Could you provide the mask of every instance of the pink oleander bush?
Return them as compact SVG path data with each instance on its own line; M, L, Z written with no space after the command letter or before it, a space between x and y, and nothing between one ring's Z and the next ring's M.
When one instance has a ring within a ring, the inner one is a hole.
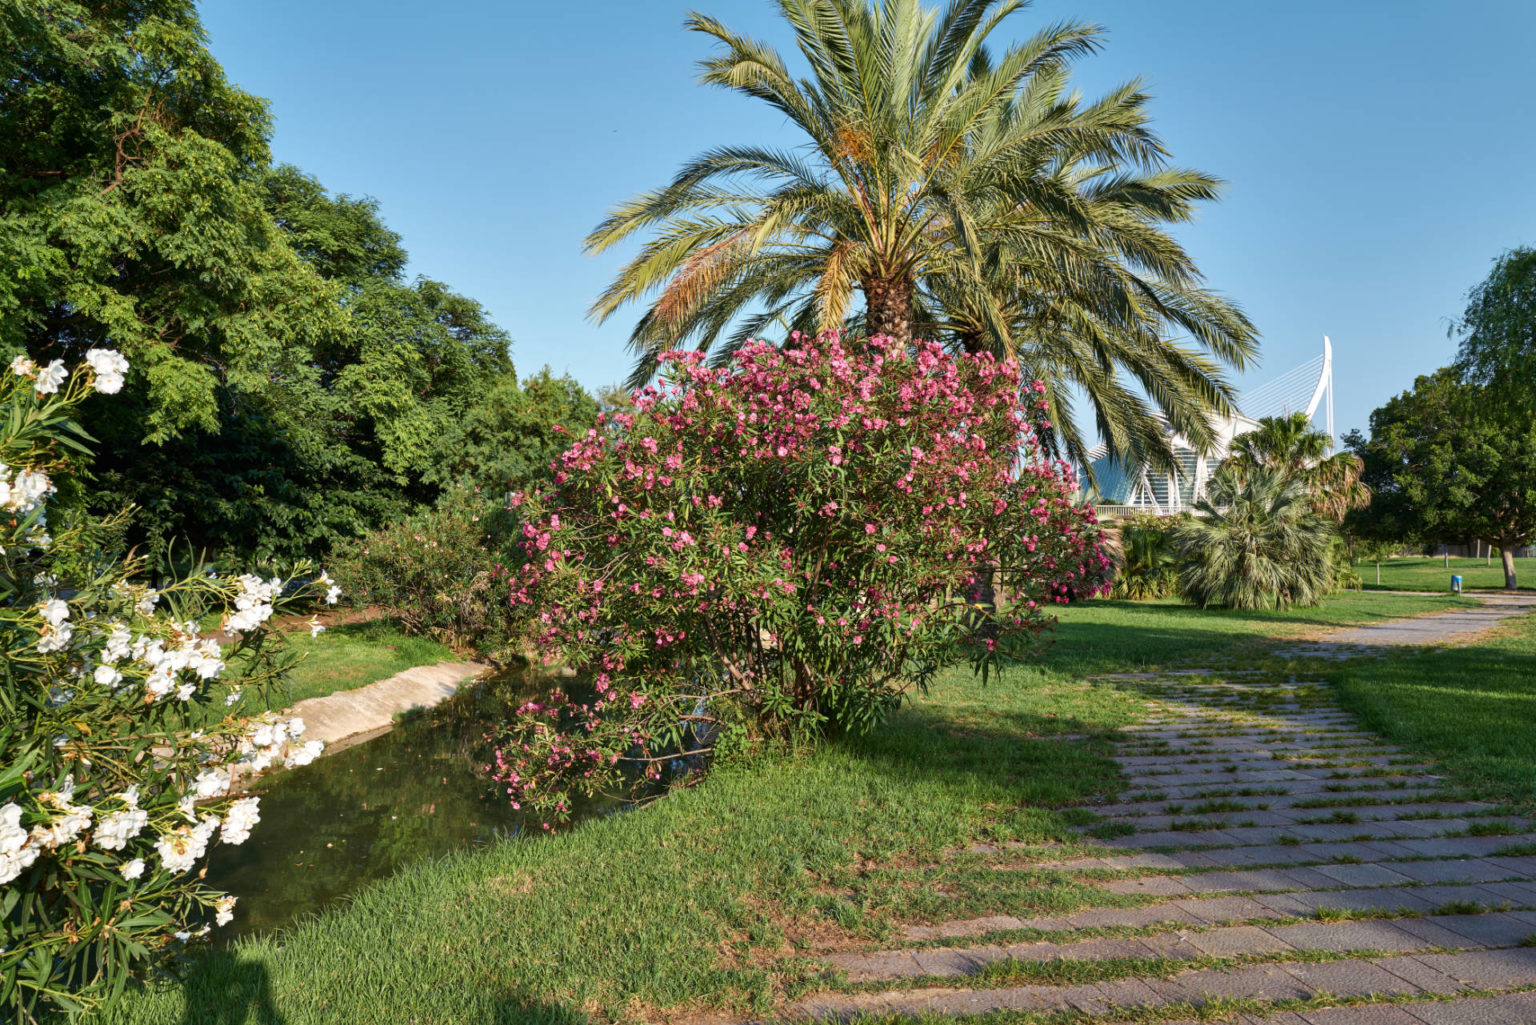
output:
M670 353L663 361L663 385L638 392L633 412L605 416L559 458L553 485L540 495L520 496L526 564L512 573L511 594L545 657L586 671L590 685L520 707L502 737L490 771L511 801L558 825L576 798L616 789L640 775L658 780L684 754L707 756L760 740L875 727L911 686L923 686L939 668L964 659L983 677L1039 652L1056 603L1102 591L1110 570L1092 508L1073 505L1070 469L1043 457L1031 425L1046 416L1039 386L1021 381L1017 365L984 355L955 357L930 342L904 348L885 338L847 344L831 334L784 349L750 341L727 367L709 368L696 353Z

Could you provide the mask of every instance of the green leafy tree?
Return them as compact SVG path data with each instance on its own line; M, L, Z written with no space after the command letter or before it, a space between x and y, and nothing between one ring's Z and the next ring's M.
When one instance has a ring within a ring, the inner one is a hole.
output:
M572 435L583 433L597 420L599 403L569 376L555 377L547 367L519 384L514 377L503 378L443 432L424 479L447 488L478 490L490 500L501 500L506 492L531 489L550 475L550 463L570 445Z
M1166 597L1175 592L1178 585L1178 557L1172 543L1173 524L1161 518L1148 516L1134 518L1121 523L1118 529L1119 551L1112 593L1112 597L1140 600Z
M1393 523L1400 536L1431 542L1454 542L1474 538L1500 548L1507 588L1517 587L1513 552L1536 537L1536 422L1499 397L1494 386L1463 382L1455 369L1448 368L1418 379L1413 389L1394 398L1371 414L1371 439L1361 442L1368 476L1375 475L1382 498L1382 515Z
M268 164L269 119L265 103L231 85L210 53L192 0L119 0L90 4L44 0L15 0L0 18L0 79L7 83L0 109L0 306L0 348L25 351L40 361L76 359L91 346L110 344L127 355L144 399L138 427L142 440L163 441L190 429L219 429L219 392L224 386L249 389L299 368L313 344L343 321L333 290L288 244L264 205L260 179Z
M1458 368L1466 379L1498 388L1497 395L1529 411L1536 410L1536 249L1518 248L1503 254L1486 280L1471 290L1463 316L1451 330L1461 338Z
M1197 514L1175 528L1174 543L1180 554L1180 589L1187 599L1203 607L1218 606L1243 609L1314 605L1333 588L1332 544L1336 535L1332 524L1312 510L1304 483L1282 470L1265 465L1244 469L1224 464L1212 477L1207 498L1197 504Z
M701 63L701 80L767 102L804 136L805 145L789 151L750 145L717 147L687 163L671 183L618 206L586 242L597 253L645 234L649 237L591 309L600 321L637 302L646 308L631 336L636 384L652 377L660 352L694 343L724 359L749 336L796 330L810 334L847 326L908 342L919 331L966 350L1016 354L1028 373L1044 380L1058 417L1044 442L1085 462L1086 440L1068 403L1076 384L1088 398L1101 436L1137 459L1172 462L1162 415L1197 445L1211 440L1210 413L1230 411L1232 395L1221 365L1243 366L1255 351L1256 331L1234 305L1201 287L1194 262L1165 229L1217 194L1216 178L1169 166L1163 144L1148 126L1147 95L1134 81L1088 103L1070 92L1069 64L1100 45L1096 27L1073 23L1053 26L995 55L987 45L995 30L1025 5L1017 0L951 0L940 13L914 0L781 0L777 5L812 73L797 79L779 53L703 14L690 15L687 26L722 43L723 52ZM1166 341L1174 329L1190 334L1193 346Z

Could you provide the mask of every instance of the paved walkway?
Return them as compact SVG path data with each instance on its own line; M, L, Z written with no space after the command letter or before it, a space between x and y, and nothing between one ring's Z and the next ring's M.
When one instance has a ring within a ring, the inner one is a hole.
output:
M1054 868L1094 882L1104 893L1101 907L1055 918L998 916L909 929L902 947L822 958L852 985L802 998L791 1011L804 1016L1012 1014L1025 1021L1162 1022L1227 1021L1258 1025L1459 1025L1536 1023L1536 825L1449 790L1433 766L1363 730L1335 705L1328 685L1239 674L1188 672L1120 677L1121 685L1142 688L1152 705L1148 719L1122 732L1116 755L1129 781L1120 803L1099 808L1103 855L1057 862ZM1499 610L1470 610L1350 632L1350 644L1436 643L1468 638L1497 621Z

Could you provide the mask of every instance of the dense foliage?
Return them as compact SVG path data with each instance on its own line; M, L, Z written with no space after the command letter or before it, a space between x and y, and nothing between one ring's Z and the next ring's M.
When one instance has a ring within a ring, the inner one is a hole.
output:
M1113 597L1134 600L1143 600L1168 597L1178 590L1178 556L1171 534L1179 521L1155 516L1137 516L1122 521L1118 527L1118 556L1115 560L1115 575L1111 592Z
M631 412L606 416L565 452L552 489L521 501L527 561L514 582L514 599L526 612L547 655L593 674L591 694L560 693L521 710L497 756L496 775L512 798L558 821L570 806L572 790L587 794L615 784L635 767L654 778L678 751L709 750L755 737L805 735L830 725L862 731L875 726L909 686L923 684L944 664L966 659L985 676L1037 650L1051 603L1101 591L1109 570L1092 510L1073 506L1071 476L1063 464L1042 461L1029 423L1044 404L1021 383L1017 366L983 356L954 358L930 342L909 347L884 337L846 347L830 334L783 350L761 342L744 345L729 368L708 368L699 354L666 356L666 387L645 389Z
M631 336L637 384L656 372L659 352L695 344L725 360L741 341L786 327L809 333L846 326L907 341L918 333L961 349L1012 357L1045 384L1056 418L1040 440L1085 466L1088 434L1071 404L1075 393L1087 398L1095 425L1114 453L1163 467L1173 464L1166 423L1199 447L1212 442L1211 415L1230 412L1233 396L1222 367L1242 368L1256 351L1257 331L1235 304L1204 287L1194 260L1167 231L1219 193L1217 178L1175 166L1150 124L1147 93L1134 81L1086 101L1071 88L1070 64L1101 46L1101 31L1083 23L1058 23L999 52L989 45L1025 4L1019 0L954 0L938 12L915 0L781 0L776 4L809 69L798 77L778 52L702 13L690 14L686 25L722 45L700 65L702 82L764 101L791 125L804 144L784 150L752 145L720 146L688 162L670 183L621 205L587 238L590 251L603 251L645 234L645 243L592 308L604 320L633 302L646 307Z
M1530 412L1536 412L1536 249L1522 247L1503 254L1486 280L1474 288L1468 296L1468 305L1454 330L1461 335L1458 369L1466 380L1495 387L1490 396L1509 402Z
M590 423L593 405L573 382L540 376L526 395L514 375L505 334L477 303L439 282L405 277L406 252L371 200L334 196L297 169L270 165L266 104L229 84L209 49L190 0L92 4L23 0L0 18L0 68L8 85L0 126L0 356L24 353L42 364L111 343L131 359L133 385L119 402L86 404L80 419L102 445L88 497L99 514L135 505L128 538L164 562L176 547L245 559L321 555L337 542L428 508L447 488L464 484L505 491L530 484L557 450L548 427Z
M352 600L387 608L408 632L431 637L457 649L491 653L503 650L515 635L514 611L510 604L505 564L521 564L521 553L515 546L516 531L507 510L477 493L452 492L434 508L340 546L334 554L334 571L338 582Z
M234 914L235 898L202 885L198 865L214 843L242 843L259 818L257 797L229 798L233 772L258 771L276 761L300 764L316 756L319 742L301 743L302 722L242 716L245 703L279 681L291 660L270 642L266 627L272 616L318 593L337 598L324 575L307 587L275 577L195 575L151 588L139 577L140 563L101 546L115 532L88 521L47 515L71 455L83 451L84 435L72 416L92 390L115 396L129 365L113 350L90 349L85 363L69 369L60 361L40 367L20 357L0 375L0 642L5 646L0 684L0 1004L19 1022L49 1007L74 1011L121 990L131 971L163 961ZM201 618L219 610L225 642L201 633Z
M1332 547L1336 534L1332 524L1314 511L1304 482L1295 475L1266 465L1244 468L1224 464L1212 477L1206 498L1197 503L1198 514L1180 523L1172 536L1179 555L1180 591L1186 599L1203 607L1222 606L1238 609L1282 608L1293 604L1314 605L1335 587Z
M1501 549L1508 588L1517 586L1513 551L1536 538L1536 422L1490 385L1464 382L1453 368L1418 378L1413 389L1393 398L1372 413L1370 438L1354 435L1351 441L1364 460L1366 478L1378 493L1368 519L1355 525L1361 533L1390 539L1449 543L1477 539Z

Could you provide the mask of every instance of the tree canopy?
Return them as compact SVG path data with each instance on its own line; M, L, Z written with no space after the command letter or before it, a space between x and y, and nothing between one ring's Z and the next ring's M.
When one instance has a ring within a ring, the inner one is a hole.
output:
M1396 397L1372 413L1370 439L1353 436L1352 443L1364 460L1365 476L1377 491L1372 517L1400 538L1447 542L1476 538L1501 548L1507 587L1517 586L1512 551L1536 538L1536 423L1499 400L1492 386L1463 381L1453 367L1417 379L1413 389Z
M271 165L266 103L232 86L209 51L193 3L183 0L83 4L21 0L0 21L0 68L8 87L0 127L0 354L72 361L92 346L109 345L125 353L133 369L120 402L87 404L82 422L101 442L91 499L99 511L136 504L132 539L164 552L176 541L245 557L320 555L336 541L401 517L464 481L500 488L520 486L548 463L556 423L584 426L596 413L575 383L540 375L526 396L518 386L505 333L478 303L436 280L406 277L407 252L371 199L334 195L297 168ZM521 411L499 434L496 410Z
M670 183L616 207L586 240L595 253L644 234L646 241L591 309L600 321L635 303L645 308L631 336L636 384L650 378L662 351L692 344L724 359L748 337L849 327L907 342L920 333L960 349L1017 355L1029 375L1045 381L1056 419L1044 442L1086 464L1088 438L1070 404L1077 389L1088 399L1098 431L1116 454L1168 467L1173 461L1165 421L1198 446L1212 441L1211 416L1231 411L1233 395L1223 368L1243 368L1256 352L1256 329L1232 302L1203 287L1195 262L1166 230L1219 192L1211 175L1171 166L1163 143L1151 129L1145 89L1133 81L1086 102L1070 89L1070 64L1101 45L1099 29L1079 22L1054 25L999 51L990 48L996 30L1026 5L1020 0L951 0L940 12L913 0L778 0L811 74L797 78L781 54L705 15L693 13L686 25L720 43L720 53L701 62L701 81L767 102L806 138L790 151L749 144L716 147L686 163Z
M1452 330L1461 337L1458 368L1467 379L1499 387L1498 397L1515 402L1527 410L1536 410L1536 249L1518 248L1503 254L1486 280L1469 292L1467 309Z

